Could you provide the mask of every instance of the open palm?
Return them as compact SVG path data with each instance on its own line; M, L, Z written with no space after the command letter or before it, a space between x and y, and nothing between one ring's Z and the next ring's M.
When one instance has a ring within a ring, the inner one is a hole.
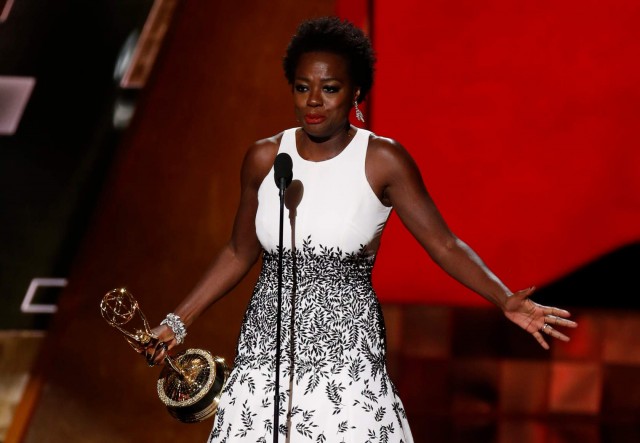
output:
M535 286L527 289L521 290L516 292L508 299L504 309L504 313L507 318L528 332L531 333L541 346L545 349L549 349L549 345L545 339L543 333L550 337L564 341L570 341L569 337L553 327L556 326L575 328L577 323L568 319L571 315L568 311L554 307L543 306L532 301L530 297L535 290Z

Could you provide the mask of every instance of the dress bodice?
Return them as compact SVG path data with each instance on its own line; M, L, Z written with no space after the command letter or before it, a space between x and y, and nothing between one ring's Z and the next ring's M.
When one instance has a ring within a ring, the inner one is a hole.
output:
M373 191L365 175L365 162L370 132L359 128L350 143L336 157L320 162L307 161L299 155L296 143L296 128L284 131L278 153L285 152L291 156L293 163L293 181L286 191L283 234L284 249L300 248L305 240L316 246L339 248L344 254L365 250L374 255L377 248L377 242L391 210L382 204ZM278 188L274 185L273 167L261 184L258 194L259 205L256 217L256 230L258 238L265 251L276 251L278 246L279 200Z

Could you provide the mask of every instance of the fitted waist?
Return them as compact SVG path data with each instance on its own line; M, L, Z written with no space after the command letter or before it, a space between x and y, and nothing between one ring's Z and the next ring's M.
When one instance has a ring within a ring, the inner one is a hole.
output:
M343 253L338 247L312 246L306 243L302 248L294 250L285 249L282 256L283 266L283 286L287 292L294 291L299 294L304 292L308 289L319 289L323 287L340 292L345 285L349 287L360 286L371 287L371 277L375 256L365 253L363 248L357 252ZM272 284L278 280L278 251L264 251L262 268L260 279L267 283Z
M282 324L281 347L286 355L284 360L286 367L295 360L297 376L317 372L318 368L338 368L350 364L359 365L354 359L363 353L377 372L384 366L384 323L379 303L371 285L371 275L374 257L361 252L344 254L337 248L311 247L308 243L306 248L293 252L288 249L283 252ZM274 341L276 334L278 270L278 253L265 251L263 255L263 266L243 322L235 365L248 368L257 368L272 364L274 352Z

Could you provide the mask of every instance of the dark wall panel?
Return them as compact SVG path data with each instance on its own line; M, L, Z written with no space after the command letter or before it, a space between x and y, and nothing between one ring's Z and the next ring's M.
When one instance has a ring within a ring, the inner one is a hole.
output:
M32 281L37 278L68 279L72 260L86 231L87 220L95 205L118 135L112 126L112 110L116 89L113 77L115 63L121 47L130 33L143 24L152 0L92 0L21 0L13 3L12 12L0 26L0 76L31 78L35 83L15 133L11 135L0 135L0 279L0 329L9 330L47 329L50 315L20 309ZM58 287L42 285L34 294L33 303L55 305L60 291ZM0 91L0 114L7 112L5 97Z

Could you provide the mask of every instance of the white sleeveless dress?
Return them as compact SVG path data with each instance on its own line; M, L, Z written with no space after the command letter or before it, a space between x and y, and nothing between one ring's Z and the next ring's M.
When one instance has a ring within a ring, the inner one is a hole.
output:
M293 180L285 195L280 396L279 442L413 443L403 406L388 375L385 362L385 328L380 306L371 285L371 273L380 236L391 209L382 205L370 186L365 175L365 159L370 132L359 128L350 143L337 157L321 162L311 162L299 157L296 146L296 128L283 133L279 151L288 153L293 161ZM259 188L256 221L257 235L264 249L262 269L242 325L234 367L225 387L209 442L272 442L277 290L279 196L272 169Z

